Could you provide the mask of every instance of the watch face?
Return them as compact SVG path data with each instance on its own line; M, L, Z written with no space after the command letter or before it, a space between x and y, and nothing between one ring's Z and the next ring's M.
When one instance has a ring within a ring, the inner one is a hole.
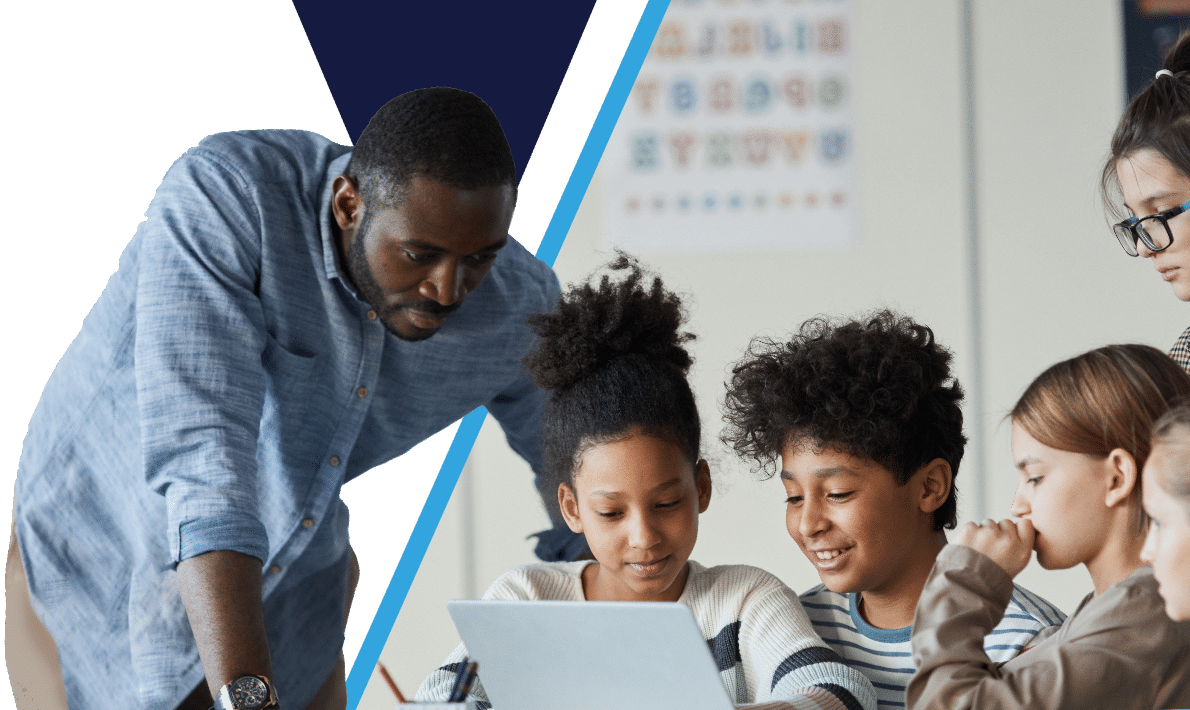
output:
M228 688L234 707L238 710L257 710L265 706L269 699L269 692L267 684L260 678L253 676L241 676L230 683Z

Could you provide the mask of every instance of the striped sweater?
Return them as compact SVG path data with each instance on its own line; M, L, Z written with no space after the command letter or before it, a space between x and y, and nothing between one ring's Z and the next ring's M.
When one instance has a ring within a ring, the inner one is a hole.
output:
M805 710L875 710L876 696L867 678L846 664L816 636L796 595L777 578L755 567L736 565L707 568L689 560L690 573L679 601L689 607L716 661L723 684L735 704L772 703L771 707ZM484 595L483 599L584 601L580 572L590 561L539 563L511 569L495 581ZM461 643L438 669L425 680L415 695L418 701L444 701L468 652ZM479 681L471 689L480 710L491 707Z
M849 664L866 674L876 689L880 710L900 710L905 707L905 689L915 670L912 660L911 642L912 626L896 629L879 629L868 624L856 610L854 593L840 594L820 585L800 595L801 600L817 634ZM1011 600L1002 620L984 639L984 649L993 662L1004 662L1058 630L1066 616L1048 601L1015 585Z

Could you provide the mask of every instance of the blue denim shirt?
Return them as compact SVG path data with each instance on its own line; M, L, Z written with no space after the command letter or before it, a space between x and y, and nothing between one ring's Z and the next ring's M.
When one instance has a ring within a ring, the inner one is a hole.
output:
M512 447L537 468L543 397L519 365L532 343L525 316L554 307L560 287L552 271L511 239L487 276L431 339L409 343L389 334L339 271L330 208L331 182L346 166L350 149L308 132L257 131L210 136L180 158L168 172L115 273L48 382L25 439L17 483L17 533L35 608L58 643L69 701L74 708L173 708L204 676L176 585L175 565L186 558L214 550L235 550L263 560L266 624L278 692L288 708L303 708L336 662L342 645L348 515L338 493L344 482L408 449L482 404L499 420Z

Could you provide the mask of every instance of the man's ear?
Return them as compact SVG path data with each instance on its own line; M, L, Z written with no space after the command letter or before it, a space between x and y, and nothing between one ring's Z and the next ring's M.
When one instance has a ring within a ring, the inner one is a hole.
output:
M361 221L364 213L364 204L357 187L351 179L343 174L339 174L332 183L332 196L331 205L334 218L340 229L345 235L349 234L353 236Z
M709 465L705 460L700 459L696 467L695 473L699 499L699 513L701 514L707 510L712 494L712 486Z
M1136 487L1138 474L1136 462L1132 455L1122 449L1117 448L1109 452L1106 461L1108 481L1105 499L1105 503L1109 508L1114 507L1129 499Z
M577 500L573 488L567 483L564 482L559 484L558 491L558 496L559 506L564 519L568 527L575 533L583 533L584 531L581 519L579 515Z
M924 464L918 471L916 475L922 475L922 490L919 508L924 513L933 513L945 503L950 494L953 478L953 472L949 463L941 458L936 458Z

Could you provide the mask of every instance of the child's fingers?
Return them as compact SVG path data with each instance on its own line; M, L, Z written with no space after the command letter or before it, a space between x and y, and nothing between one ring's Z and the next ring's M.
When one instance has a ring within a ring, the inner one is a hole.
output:
M973 547L973 543L977 534L980 529L979 525L973 522L967 522L958 531L956 537L956 543L964 546Z
M1028 564L1032 551L1034 533L1031 523L1023 527L1016 521L1009 519L998 521L990 519L979 525L970 522L961 529L957 539L958 543L969 547L991 559L1004 569L1013 578Z
M1025 545L1031 549L1034 544L1036 536L1036 531L1030 519L1024 518L1020 518L1015 521L1018 536Z

